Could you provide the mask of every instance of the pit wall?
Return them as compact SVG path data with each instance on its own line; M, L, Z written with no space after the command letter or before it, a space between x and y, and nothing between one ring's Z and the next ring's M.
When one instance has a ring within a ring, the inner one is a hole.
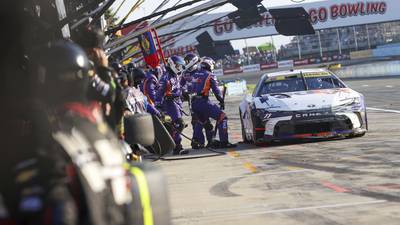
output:
M341 78L364 78L373 77L396 76L400 76L400 60L391 60L389 61L385 61L371 62L347 66L343 65L340 69L333 71ZM291 69L312 68L324 67L324 64L308 64L306 65L299 66L280 68L273 68L266 70L256 70L245 72L243 70L233 73L224 74L217 71L216 75L221 79L225 80L228 79L245 79L249 78L249 84L253 78L258 80L259 76L266 73L287 70Z
M334 71L340 78L363 78L374 77L395 76L399 76L400 74L400 61L396 60L397 61L387 61L379 62L364 64L348 66L342 67L341 69Z

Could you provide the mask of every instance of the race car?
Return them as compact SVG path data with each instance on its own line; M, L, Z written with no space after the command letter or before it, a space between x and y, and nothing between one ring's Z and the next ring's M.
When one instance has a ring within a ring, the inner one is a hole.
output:
M239 111L242 129L242 137L244 142L258 144L262 143L287 139L320 138L328 138L340 136L349 137L354 137L363 136L368 129L366 107L363 95L351 89L347 86L334 74L330 71L321 68L315 69L293 70L264 74L251 95L247 95L240 104Z

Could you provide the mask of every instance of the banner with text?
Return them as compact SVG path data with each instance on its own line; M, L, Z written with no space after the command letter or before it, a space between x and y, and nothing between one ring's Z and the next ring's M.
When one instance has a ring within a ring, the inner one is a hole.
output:
M363 1L355 0L327 0L308 3L305 1L300 4L285 5L281 7L304 7L309 12L313 25L315 29L323 29L357 25L393 21L400 20L400 5L398 0ZM183 38L175 40L175 48L179 46L186 46L197 42L195 38L200 34L206 31L211 35L212 39L216 41L221 40L231 40L248 38L272 35L276 35L277 32L273 24L273 20L268 12L262 15L262 20L255 24L244 29L240 29L234 24L232 20L227 17L222 17L228 13L220 13L200 15L195 19L190 17L177 23L160 30L160 34L166 34L178 30L182 30L199 26L207 21L218 19L213 26L201 29Z

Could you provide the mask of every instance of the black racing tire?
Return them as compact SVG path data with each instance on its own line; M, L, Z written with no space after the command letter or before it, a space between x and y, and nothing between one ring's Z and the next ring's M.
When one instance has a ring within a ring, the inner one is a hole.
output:
M359 133L352 133L345 137L348 139L356 138L361 137L362 137L366 134L366 130L365 132Z
M159 156L162 156L167 154L171 152L175 147L175 143L173 139L170 134L172 133L172 124L168 123L163 124L158 117L154 116L153 117L153 123L155 134L155 141L152 146L155 154Z
M256 117L251 114L251 118L253 126L253 138L252 142L257 145L261 143L262 142L258 141L264 137L264 132L262 131L258 131L257 132L256 127L261 127L262 125L262 124L259 118Z
M153 145L148 148L150 153L154 154L158 154L162 151L160 142L156 139L155 140L155 141Z
M171 219L168 192L166 188L167 186L165 177L161 170L152 163L131 163L129 171L132 176L131 190L132 192L132 204L127 209L127 215L129 220L129 224L140 225L148 224L144 220L149 218L153 221L152 225L171 225Z
M241 125L241 130L243 143L250 143L252 142L248 140L246 136L245 129L243 124L243 120L241 111L239 108L239 113Z

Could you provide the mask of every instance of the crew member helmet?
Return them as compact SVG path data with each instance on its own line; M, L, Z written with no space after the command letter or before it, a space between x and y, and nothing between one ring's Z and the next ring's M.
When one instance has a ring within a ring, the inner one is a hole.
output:
M202 68L211 72L214 70L215 65L215 61L210 57L204 57L201 59L201 63L200 63Z
M94 76L94 72L92 69L88 58L84 50L78 46L78 45L66 40L61 40L48 44L45 48L41 49L38 64L38 79L39 91L42 92L43 96L47 102L56 104L73 101L86 101L87 89L89 85L89 79L90 73Z
M182 57L178 56L171 56L168 60L167 62L168 66L176 75L180 75L184 69L185 67L185 62Z
M186 70L190 72L191 72L197 68L197 64L200 62L200 58L196 55L193 53L188 53L185 57L184 59L186 63Z

